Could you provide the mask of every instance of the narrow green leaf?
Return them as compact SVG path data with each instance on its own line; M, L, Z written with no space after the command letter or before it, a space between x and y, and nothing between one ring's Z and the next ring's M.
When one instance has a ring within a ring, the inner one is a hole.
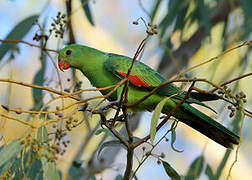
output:
M172 168L170 164L164 161L162 161L163 166L168 176L173 180L180 180L181 179L179 175L174 168Z
M38 85L43 86L44 81L44 77L46 68L46 64L45 61L46 57L44 53L41 50L41 55L40 59L41 63L41 67L34 77L33 81L33 85L34 84ZM43 105L43 94L41 89L34 88L32 89L33 101L33 108L31 109L35 110L39 110Z
M168 97L164 99L156 106L152 117L150 131L150 135L151 143L153 144L155 138L156 132L157 123L159 119L159 117L163 108L163 107L167 101L170 97Z
M23 145L20 140L14 140L14 141L3 148L1 149L0 154L1 155L0 158L0 167L9 161L13 158L17 157L18 153L20 153L23 147Z
M243 19L244 18L243 28L244 30L244 39L248 38L251 33L252 27L251 21L252 13L251 9L252 3L252 1L250 0L242 0L241 3L241 7L243 11L242 11L244 15Z
M153 20L155 17L157 11L161 2L163 1L161 0L157 0L154 6L152 7L154 7L151 14L151 19Z
M244 119L244 115L242 111L239 109L237 109L235 115L234 119L233 119L232 123L234 130L233 128L233 132L238 133L240 132L240 122Z
M79 163L79 162L74 161L70 167L69 169L69 173L68 171L70 177L72 178L70 179L79 180L83 179L83 177L85 177L87 173L85 168L81 167L82 166L82 162Z
M46 127L41 127L38 129L37 136L38 140L42 142L48 142L48 135Z
M217 169L215 177L217 178L215 179L219 179L219 178L226 164L229 157L230 157L231 151L230 149L226 149L226 151L222 159L222 160Z
M118 140L110 140L112 141L108 141L102 144L99 149L98 151L98 155L99 157L101 152L105 147L120 146L125 149L128 149Z
M88 0L81 0L81 4L82 2L84 12L90 24L94 26L94 23L93 18L91 14L90 8L88 3L86 1Z
M210 36L211 24L210 20L209 15L210 14L208 6L205 3L205 1L198 1L197 6L196 12L197 11L199 11L198 15L199 14L198 18L203 25L205 26L206 30L208 36Z
M119 175L116 176L115 180L123 180L123 176L119 174Z
M26 176L32 180L42 180L43 178L42 164L41 161L36 159L32 164L27 167L26 168L25 173L26 171Z
M214 176L213 171L210 165L208 163L205 171L205 174L208 176L209 180L216 180L218 179Z
M96 178L93 174L93 176L91 176L90 180L96 180Z
M196 158L192 163L189 170L186 175L185 180L193 180L198 179L203 169L204 157L202 156L200 156Z
M183 150L180 150L176 149L174 145L176 140L176 132L177 131L173 130L171 132L171 146L174 151L179 152L183 152Z
M58 172L56 168L56 163L53 161L47 161L49 160L43 157L41 159L42 163L43 173L43 179L46 180L58 180L60 179L59 176Z
M39 16L38 15L34 15L25 19L16 25L13 29L7 36L5 39L20 40L22 39L31 28L36 19L38 19ZM7 52L11 49L15 47L15 44L13 43L2 43L0 46L0 61Z
M13 166L14 163L15 165L15 163L17 159L18 158L10 158L6 163L1 166L0 167L0 178L1 176L1 175L7 171L7 170Z

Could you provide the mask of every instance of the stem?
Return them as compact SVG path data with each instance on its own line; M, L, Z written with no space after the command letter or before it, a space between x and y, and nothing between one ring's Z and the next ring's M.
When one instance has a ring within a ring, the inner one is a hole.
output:
M36 47L41 49L42 50L49 51L53 52L58 53L58 50L50 49L45 48L39 45L33 44L23 40L19 40L5 39L6 40L0 39L0 42L5 43L22 43L28 45L32 47Z
M128 180L130 179L132 170L133 162L134 147L129 147L127 151L127 164L123 179L124 180Z

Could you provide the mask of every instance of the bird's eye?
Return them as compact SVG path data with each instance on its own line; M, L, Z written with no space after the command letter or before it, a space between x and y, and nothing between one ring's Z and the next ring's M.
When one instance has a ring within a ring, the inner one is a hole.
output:
M66 53L66 55L69 55L67 56L71 55L72 51L71 50L67 50Z

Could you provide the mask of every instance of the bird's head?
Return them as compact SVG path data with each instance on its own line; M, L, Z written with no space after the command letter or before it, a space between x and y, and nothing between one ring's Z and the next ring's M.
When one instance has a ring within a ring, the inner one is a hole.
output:
M59 51L58 62L59 69L62 71L69 69L71 67L78 67L79 63L79 60L82 54L80 46L81 45L73 44L65 47Z

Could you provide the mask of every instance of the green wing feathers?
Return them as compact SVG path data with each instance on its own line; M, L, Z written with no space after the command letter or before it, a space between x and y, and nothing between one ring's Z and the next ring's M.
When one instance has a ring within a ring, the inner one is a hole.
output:
M152 90L159 85L164 82L167 82L167 80L161 76L158 72L150 68L150 67L139 61L135 61L134 65L130 74L129 80L130 80L133 85L140 87L147 88L148 91ZM132 59L128 57L114 54L108 54L104 64L107 69L115 75L121 79L127 74L129 68L130 68L132 61ZM173 98L180 100L182 100L186 93L187 92L183 92L173 84L171 83L170 83L160 88L157 92L158 94L166 96L171 96L177 93L178 95L174 96ZM200 101L194 98L190 97L185 101L188 103L194 103L205 107L215 112L214 110Z

